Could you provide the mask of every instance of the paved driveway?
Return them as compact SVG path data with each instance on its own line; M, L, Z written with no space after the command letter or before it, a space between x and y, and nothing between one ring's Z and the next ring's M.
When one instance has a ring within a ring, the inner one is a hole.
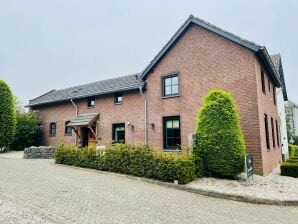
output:
M100 172L56 165L50 160L27 160L12 156L8 158L0 155L0 223L56 223L152 223L156 224L163 223L258 223L297 223L298 217L298 207L287 207L249 204L245 203L206 197L191 193L168 188L123 177ZM14 208L19 212L13 212Z

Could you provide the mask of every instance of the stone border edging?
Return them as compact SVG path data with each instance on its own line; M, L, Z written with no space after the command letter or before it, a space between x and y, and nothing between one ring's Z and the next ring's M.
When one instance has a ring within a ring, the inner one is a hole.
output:
M54 165L62 166L64 167L68 167L85 170L87 171L91 171L107 175L112 175L140 181L157 185L175 189L189 192L206 196L211 197L230 200L243 202L257 204L269 205L288 206L298 206L298 200L284 200L270 199L266 199L249 196L236 195L205 190L192 188L185 185L177 185L173 183L165 182L164 182L157 180L140 177L130 175L126 174L114 173L113 172L97 170L93 169L67 165L62 164L58 164L54 162Z

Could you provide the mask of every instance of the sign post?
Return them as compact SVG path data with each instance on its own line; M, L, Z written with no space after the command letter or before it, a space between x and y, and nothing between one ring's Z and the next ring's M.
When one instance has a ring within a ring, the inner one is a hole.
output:
M246 182L247 184L250 183L251 180L253 180L253 158L251 154L247 154L245 157L245 164L246 178Z

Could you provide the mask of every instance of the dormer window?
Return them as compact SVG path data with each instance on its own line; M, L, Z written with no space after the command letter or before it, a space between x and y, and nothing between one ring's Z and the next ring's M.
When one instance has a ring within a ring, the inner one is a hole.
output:
M87 104L88 108L93 108L95 104L95 97L89 97L87 101Z
M114 100L115 104L121 104L123 100L123 97L121 91L120 93L116 93L114 96Z

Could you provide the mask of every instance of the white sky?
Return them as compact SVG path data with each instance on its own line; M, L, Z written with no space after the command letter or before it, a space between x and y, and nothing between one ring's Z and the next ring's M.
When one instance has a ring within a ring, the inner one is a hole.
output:
M142 1L138 0L132 1L64 0L0 0L0 79L4 80L9 84L15 95L27 104L28 100L36 97L52 89L58 89L142 71L186 19L192 14L211 23L261 45L265 45L270 53L281 53L287 88L289 98L298 103L298 80L296 64L298 57L298 1L280 0L258 0L242 1L236 0L210 1L166 1L158 0Z

